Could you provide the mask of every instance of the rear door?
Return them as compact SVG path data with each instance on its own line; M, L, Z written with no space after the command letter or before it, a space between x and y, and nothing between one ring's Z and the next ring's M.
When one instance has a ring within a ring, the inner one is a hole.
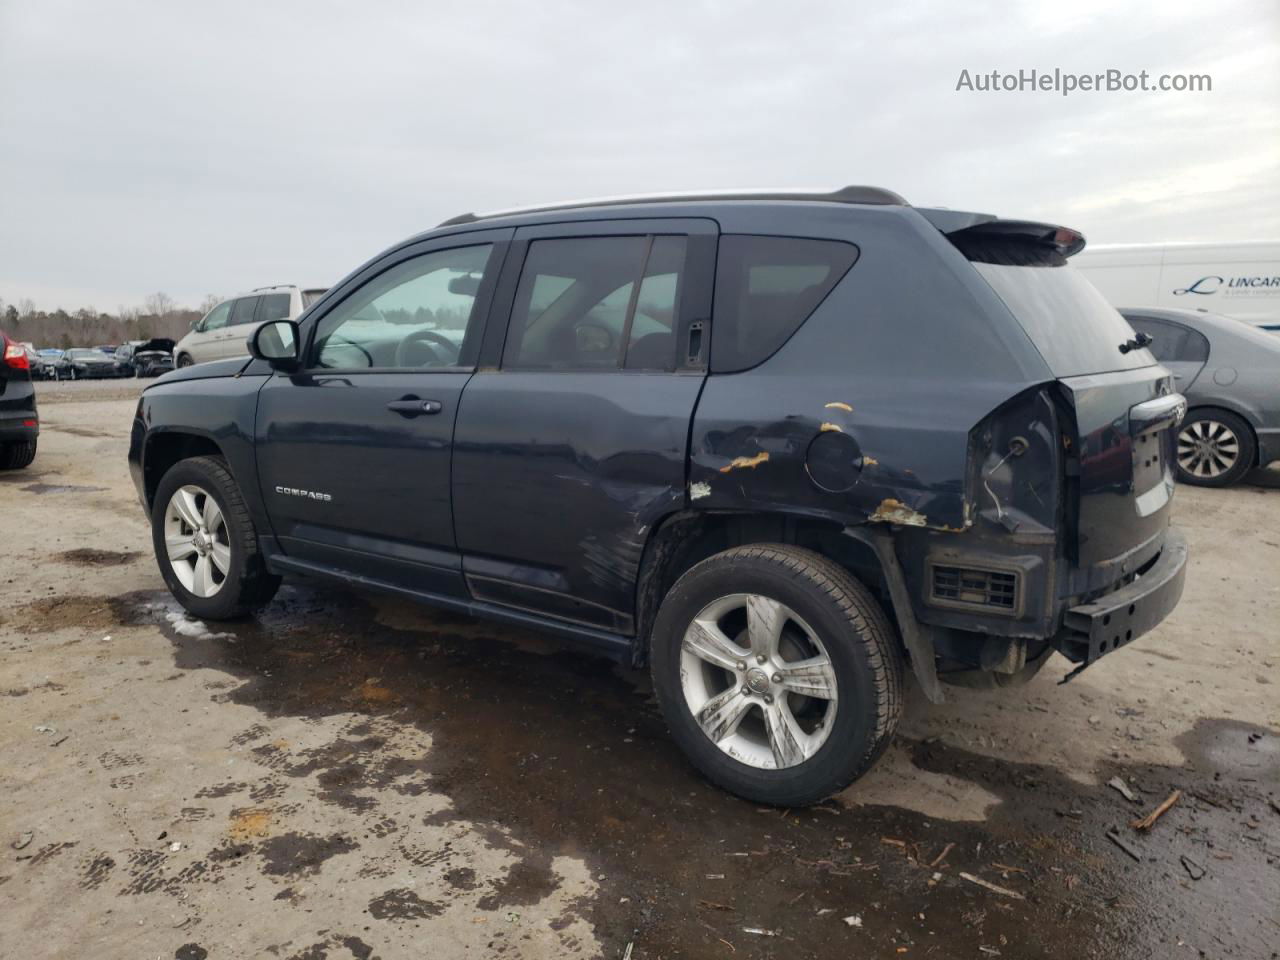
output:
M1096 581L1115 579L1158 549L1169 518L1174 481L1174 443L1172 427L1180 398L1174 395L1172 376L1147 349L1133 347L1134 331L1091 284L1059 255L1043 255L1035 249L1001 250L997 244L977 254L990 261L974 264L1020 323L1060 382L1074 422L1070 470L1078 475L1068 477L1067 519L1074 532L1074 556Z
M449 494L454 425L463 388L471 376L499 268L512 230L490 230L439 238L402 249L366 269L323 311L307 318L303 328L304 368L295 375L274 374L259 393L256 444L262 494L274 531L285 553L298 560L425 592L457 595L463 593Z
M717 228L713 220L652 220L563 223L518 229L495 305L495 317L509 318L508 325L491 324L481 368L467 385L459 414L453 473L454 516L468 589L477 598L625 634L633 629L636 578L647 536L664 516L685 506L688 428L704 377Z

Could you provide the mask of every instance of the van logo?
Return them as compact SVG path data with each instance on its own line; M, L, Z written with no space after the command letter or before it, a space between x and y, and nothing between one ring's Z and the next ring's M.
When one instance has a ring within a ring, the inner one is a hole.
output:
M1174 290L1174 295L1196 294L1205 295L1211 295L1217 291L1217 286L1225 281L1219 276L1208 276L1201 278L1184 288ZM1207 288L1202 285L1213 284Z
M274 487L276 494L299 497L319 501L328 502L332 500L332 495L327 493L278 485Z

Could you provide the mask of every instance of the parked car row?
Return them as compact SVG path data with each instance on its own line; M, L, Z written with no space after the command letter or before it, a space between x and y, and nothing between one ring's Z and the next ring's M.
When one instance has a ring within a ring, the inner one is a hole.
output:
M129 341L123 344L61 350L57 349L36 349L28 344L22 344L27 360L31 378L35 380L53 380L133 377L141 378L154 377L173 369L173 340L168 338L154 338L150 340Z

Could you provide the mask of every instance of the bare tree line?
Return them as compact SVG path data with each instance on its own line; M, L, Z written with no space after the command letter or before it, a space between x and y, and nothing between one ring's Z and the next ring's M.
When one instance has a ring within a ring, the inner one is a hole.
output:
M176 340L185 334L193 323L221 300L215 295L207 295L199 309L178 306L172 297L161 291L148 295L140 307L118 306L115 313L101 312L90 306L71 313L61 308L51 311L38 310L29 298L7 304L0 300L0 328L14 340L32 343L38 349L53 347L61 349L164 337Z

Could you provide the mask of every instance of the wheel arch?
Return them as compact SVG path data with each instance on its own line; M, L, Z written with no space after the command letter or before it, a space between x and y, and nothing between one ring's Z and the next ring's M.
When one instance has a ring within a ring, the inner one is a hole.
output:
M215 456L227 461L226 455L221 447L211 436L193 431L164 430L152 433L147 439L142 460L146 504L149 510L154 506L155 494L162 476L178 462L195 456Z
M644 548L636 590L636 632L633 639L632 662L637 668L647 662L650 632L661 602L679 577L699 562L715 554L734 547L758 543L781 543L811 549L837 562L876 595L893 621L897 619L881 557L868 539L851 535L840 523L780 512L732 511L683 511L667 515L653 530Z

